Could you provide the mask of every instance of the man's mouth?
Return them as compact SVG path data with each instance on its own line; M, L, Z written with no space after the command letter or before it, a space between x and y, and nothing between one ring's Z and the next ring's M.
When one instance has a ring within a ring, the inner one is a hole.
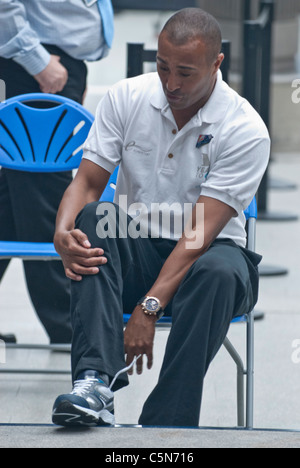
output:
M171 93L167 91L166 92L166 96L169 102L170 101L176 102L182 99L182 96Z

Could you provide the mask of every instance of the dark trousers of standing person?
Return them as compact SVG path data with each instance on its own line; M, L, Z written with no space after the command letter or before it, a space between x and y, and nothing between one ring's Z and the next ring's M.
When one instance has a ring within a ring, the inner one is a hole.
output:
M261 260L260 256L237 246L231 239L217 239L206 253L195 262L186 275L165 312L172 317L172 325L158 382L145 404L138 423L145 425L181 426L198 426L204 377L212 360L223 343L232 319L249 312L254 308L258 294L258 275L257 266ZM125 367L124 352L123 313L132 313L138 300L145 295L155 281L165 261L176 245L174 240L143 238L132 238L124 235L124 224L133 222L127 215L119 217L119 208L114 205L100 215L98 202L86 206L77 217L76 227L86 233L93 247L102 247L109 262L99 269L98 275L84 277L81 282L72 282L71 295L71 310L73 326L72 371L74 380L84 370L92 369L107 374L111 380L119 370ZM114 386L114 391L128 384L128 376L123 374L119 376ZM116 229L116 236L104 238L110 228L101 229L105 223L111 226L111 234ZM122 219L122 236L119 235L119 219Z
M62 197L72 178L72 172L66 172L57 174L33 173L12 170L1 168L0 173L0 240L43 242L53 242L56 215ZM47 333L51 343L70 343L72 338L70 311L70 282L65 276L61 262L25 261L24 268L28 290L37 314ZM61 57L60 63L68 70L68 81L60 94L81 103L86 86L87 69L84 62L73 59L57 47L50 45L46 45L48 52ZM12 60L8 60L0 57L0 79L4 80L6 85L6 98L28 93L41 92L37 81L20 66ZM0 260L0 281L3 277L10 260Z

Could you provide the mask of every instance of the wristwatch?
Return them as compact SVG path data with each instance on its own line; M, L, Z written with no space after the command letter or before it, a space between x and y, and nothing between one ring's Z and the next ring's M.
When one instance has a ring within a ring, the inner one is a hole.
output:
M162 308L160 301L156 297L146 296L145 296L138 301L137 305L141 305L143 312L147 315L151 316L155 316L158 320L164 315L164 311Z

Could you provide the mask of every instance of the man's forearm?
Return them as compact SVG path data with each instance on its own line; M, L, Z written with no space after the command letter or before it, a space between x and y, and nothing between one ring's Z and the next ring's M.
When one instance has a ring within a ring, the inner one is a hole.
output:
M85 194L81 194L77 192L76 187L74 181L66 191L62 200L57 214L56 223L56 232L70 231L74 229L75 221L76 217L81 210L87 203Z
M88 203L99 200L109 178L109 173L100 167L87 160L83 160L75 178L66 191L58 211L54 241L55 247L62 259L67 277L75 281L81 281L84 275L94 275L98 273L100 266L105 264L107 260L103 255L103 249L97 247L93 248L86 234L80 230L75 228L75 220L78 214L84 207Z

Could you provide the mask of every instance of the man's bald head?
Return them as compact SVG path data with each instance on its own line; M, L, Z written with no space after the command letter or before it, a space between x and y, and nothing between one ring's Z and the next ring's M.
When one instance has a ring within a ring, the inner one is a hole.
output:
M207 51L207 59L209 63L213 63L217 58L221 51L222 43L222 37L219 24L213 16L199 8L187 8L181 10L173 15L167 22L162 30L161 34L166 34L170 42L178 46L186 44L189 41L197 39L201 40L205 44Z

